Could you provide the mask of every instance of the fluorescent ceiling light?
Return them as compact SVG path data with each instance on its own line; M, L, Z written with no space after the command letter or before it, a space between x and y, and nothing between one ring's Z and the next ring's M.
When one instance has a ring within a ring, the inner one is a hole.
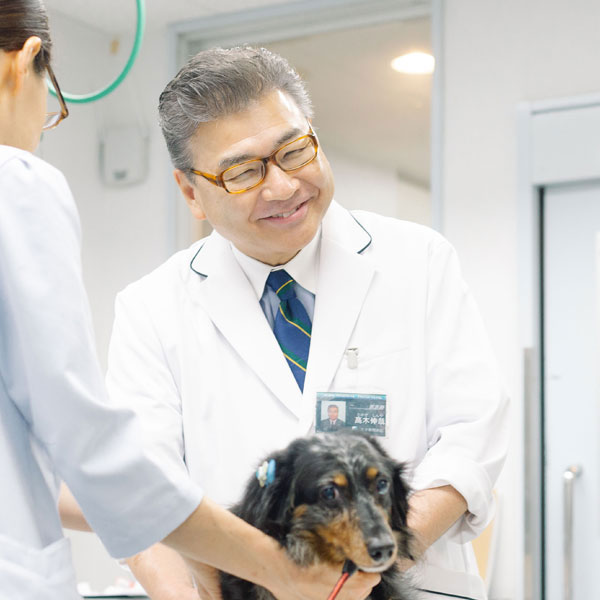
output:
M434 71L435 61L434 57L430 54L419 52L411 52L395 58L391 63L392 68L397 71L402 73L417 74L429 74Z

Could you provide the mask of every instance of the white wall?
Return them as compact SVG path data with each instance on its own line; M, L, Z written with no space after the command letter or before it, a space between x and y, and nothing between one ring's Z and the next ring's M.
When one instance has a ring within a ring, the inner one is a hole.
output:
M389 216L412 221L427 225L431 225L431 207L429 190L420 186L401 180L394 172L372 166L366 166L362 163L336 153L330 153L325 146L325 151L335 177L335 199L348 209L361 209L368 210Z
M522 597L522 462L519 454L523 407L522 352L519 341L518 234L516 107L519 102L597 92L600 88L600 47L598 35L600 4L597 0L502 0L452 0L444 3L444 126L443 171L444 233L458 249L466 279L470 283L481 309L513 400L513 449L499 486L505 497L501 526L500 553L492 588L491 600L514 600Z
M170 177L168 157L157 122L156 107L168 75L168 54L166 33L162 31L146 35L139 58L123 85L103 100L90 104L70 104L70 116L55 130L45 134L38 153L64 172L71 187L81 216L83 235L82 251L84 279L90 296L100 359L104 366L113 318L114 295L128 283L140 277L165 260L171 251L172 225L168 206L172 199L168 194L167 181ZM149 175L143 183L121 188L106 187L100 179L99 160L99 143L104 128L139 124L143 126L149 137ZM81 64L84 60L92 63L94 72L104 63L112 66L111 76L125 62L128 49L125 41L116 57L109 54L110 38L59 14L51 14L51 25L57 42L69 42L67 47L58 46L55 60L58 83L66 88L60 77L62 71L64 80L73 80L70 69L83 77L86 70ZM100 84L101 78L95 77L92 82L76 80L77 92L90 91Z

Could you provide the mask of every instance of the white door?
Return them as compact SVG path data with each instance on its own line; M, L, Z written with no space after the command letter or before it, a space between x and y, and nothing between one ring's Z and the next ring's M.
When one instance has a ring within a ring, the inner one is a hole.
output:
M543 202L543 300L544 399L545 519L545 599L550 600L589 600L600 597L598 582L600 571L600 441L599 345L600 321L598 244L600 229L600 182L545 187ZM570 595L565 573L569 566L568 548L564 545L572 534L572 582ZM569 508L564 486L572 488L572 523L564 510ZM564 474L572 465L580 468L580 475L572 480Z

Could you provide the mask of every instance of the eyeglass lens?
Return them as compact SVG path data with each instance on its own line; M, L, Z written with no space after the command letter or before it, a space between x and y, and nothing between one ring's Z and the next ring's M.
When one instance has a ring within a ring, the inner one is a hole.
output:
M53 112L51 113L47 113L43 127L43 130L51 129L57 125L62 119L62 112Z
M227 190L231 192L239 192L255 186L265 178L266 168L263 160L253 160L227 169L223 174L223 182ZM278 166L285 171L291 171L299 168L311 162L316 156L316 147L311 137L305 136L284 146L275 154L274 159Z

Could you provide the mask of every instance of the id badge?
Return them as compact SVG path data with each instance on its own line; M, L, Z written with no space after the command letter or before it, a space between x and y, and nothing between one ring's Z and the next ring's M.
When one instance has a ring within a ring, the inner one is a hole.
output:
M321 392L317 393L315 427L315 432L330 432L345 429L359 430L370 435L385 437L387 420L387 396L383 394Z

